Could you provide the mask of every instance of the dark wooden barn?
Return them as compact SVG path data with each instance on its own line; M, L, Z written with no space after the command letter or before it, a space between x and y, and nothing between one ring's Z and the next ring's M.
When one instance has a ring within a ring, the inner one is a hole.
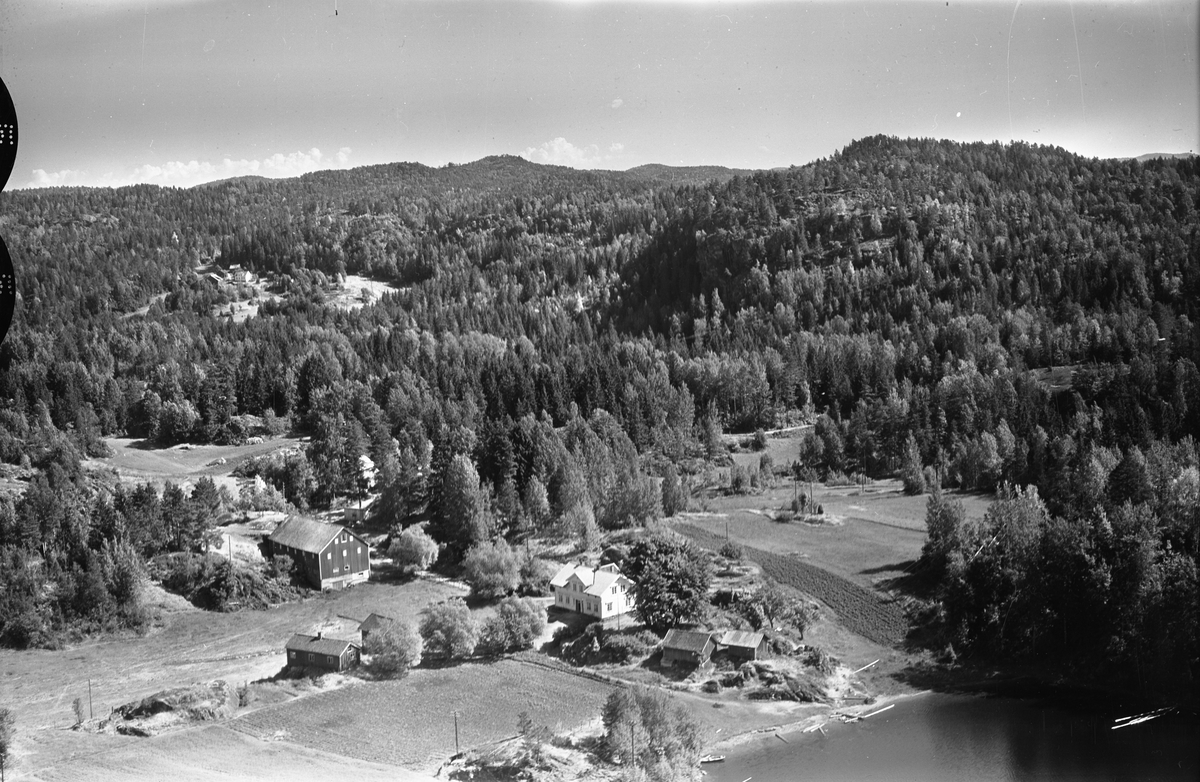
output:
M767 655L767 643L766 636L760 632L729 630L720 635L717 641L717 647L727 655L731 660L738 662L762 659Z
M673 629L668 632L662 644L662 666L671 667L676 664L695 665L700 665L708 662L715 647L711 632Z
M269 538L272 555L286 554L300 567L313 587L321 589L338 589L368 580L370 573L370 547L363 538L341 526L295 516L288 518L278 526Z

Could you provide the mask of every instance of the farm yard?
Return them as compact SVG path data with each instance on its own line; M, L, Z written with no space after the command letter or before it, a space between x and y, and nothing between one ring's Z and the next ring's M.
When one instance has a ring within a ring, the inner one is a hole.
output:
M546 725L556 733L570 730L597 717L612 686L562 671L509 659L489 664L468 663L452 667L415 669L404 679L360 684L307 696L256 711L229 723L234 729L265 740L280 738L306 747L334 752L367 761L389 763L431 772L455 753L454 715L457 711L461 747L476 746L516 735L518 714L526 710L536 725Z

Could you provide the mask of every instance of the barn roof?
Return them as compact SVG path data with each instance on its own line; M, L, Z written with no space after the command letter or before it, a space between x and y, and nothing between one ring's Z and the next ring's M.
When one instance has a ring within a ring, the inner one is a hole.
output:
M711 633L704 631L699 631L671 629L664 639L662 646L665 651L667 649L697 653L702 653L711 641Z
M746 631L728 630L722 634L718 642L721 646L754 649L764 640L765 636L763 633Z
M294 516L288 518L277 527L270 537L273 542L306 552L318 553L338 535L347 530L339 525L328 524L314 520Z
M308 653L315 653L333 656L339 656L345 652L348 647L357 645L351 641L342 639L327 638L302 634L294 634L287 644L285 649Z
M379 628L384 621L392 621L392 618L372 612L361 624L359 628L360 632L372 632Z

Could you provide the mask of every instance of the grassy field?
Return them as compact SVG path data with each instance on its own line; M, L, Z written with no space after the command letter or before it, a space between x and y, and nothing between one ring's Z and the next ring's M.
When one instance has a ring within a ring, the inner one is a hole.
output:
M405 679L359 684L338 690L315 694L256 711L233 721L229 726L262 739L280 737L296 744L367 760L432 771L455 752L454 713L458 713L459 739L463 749L515 735L518 714L526 710L536 724L546 725L556 732L566 731L595 718L611 689L610 685L562 672L507 659L490 664L469 663L447 668L413 670Z
M705 500L706 513L681 514L681 520L713 534L729 537L746 545L784 555L796 554L806 561L869 588L881 581L898 576L918 557L925 538L924 517L928 495L912 497L903 494L898 481L881 481L869 486L861 495L857 487L826 487L816 483L814 494L830 521L827 525L775 521L770 515L788 506L795 490L789 483L755 495L720 496ZM989 496L948 492L950 496L963 501L968 517L981 517L990 503Z
M447 583L419 580L400 584L367 584L267 610L223 614L203 612L166 599L179 610L166 612L162 626L146 636L112 638L55 651L43 650L24 651L0 650L0 676L4 705L13 709L18 721L17 752L22 769L32 770L55 765L62 757L109 748L113 742L127 739L72 732L72 700L81 696L87 708L89 678L95 715L105 715L113 707L180 684L221 679L236 683L274 675L285 665L283 646L292 634L322 628L335 635L349 632L372 611L412 621L429 602L465 593L464 589Z
M265 782L288 782L292 780L326 778L353 779L357 782L424 782L432 777L413 771L332 754L284 742L264 741L222 726L205 726L147 739L132 739L112 744L101 750L63 759L29 776L8 775L13 779L23 778L48 782L88 782L99 779L115 782L144 782L148 780L171 780L175 782L215 782L227 780L253 780Z
M167 448L147 447L144 440L132 438L109 438L104 441L112 451L112 456L86 460L85 467L98 470L113 469L125 480L135 482L149 482L159 486L168 480L178 483L193 481L207 475L220 485L226 485L234 492L237 482L229 475L241 461L253 456L258 456L297 445L301 442L298 438L278 437L266 440L262 444L232 446L183 444Z

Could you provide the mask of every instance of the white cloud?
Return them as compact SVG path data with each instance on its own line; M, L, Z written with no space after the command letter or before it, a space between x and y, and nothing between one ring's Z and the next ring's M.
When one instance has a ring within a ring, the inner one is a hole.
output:
M599 147L595 144L582 147L577 147L562 137L558 137L535 148L531 147L521 152L520 156L534 163L568 166L574 168L584 169L604 167L612 161L613 156L624 150L623 144L615 143L610 146L607 154L602 153Z
M611 104L611 108L616 109L623 105L623 99L619 98L613 100Z
M138 183L186 187L216 180L249 175L277 178L293 177L314 171L349 167L351 148L343 147L332 156L325 155L316 147L306 151L299 151L288 154L277 153L261 160L233 159L227 158L217 163L209 161L171 161L160 165L148 164L138 166L127 172L95 174L86 170L66 169L53 173L39 168L32 171L32 179L22 186L29 188L60 186L106 186L115 187Z

